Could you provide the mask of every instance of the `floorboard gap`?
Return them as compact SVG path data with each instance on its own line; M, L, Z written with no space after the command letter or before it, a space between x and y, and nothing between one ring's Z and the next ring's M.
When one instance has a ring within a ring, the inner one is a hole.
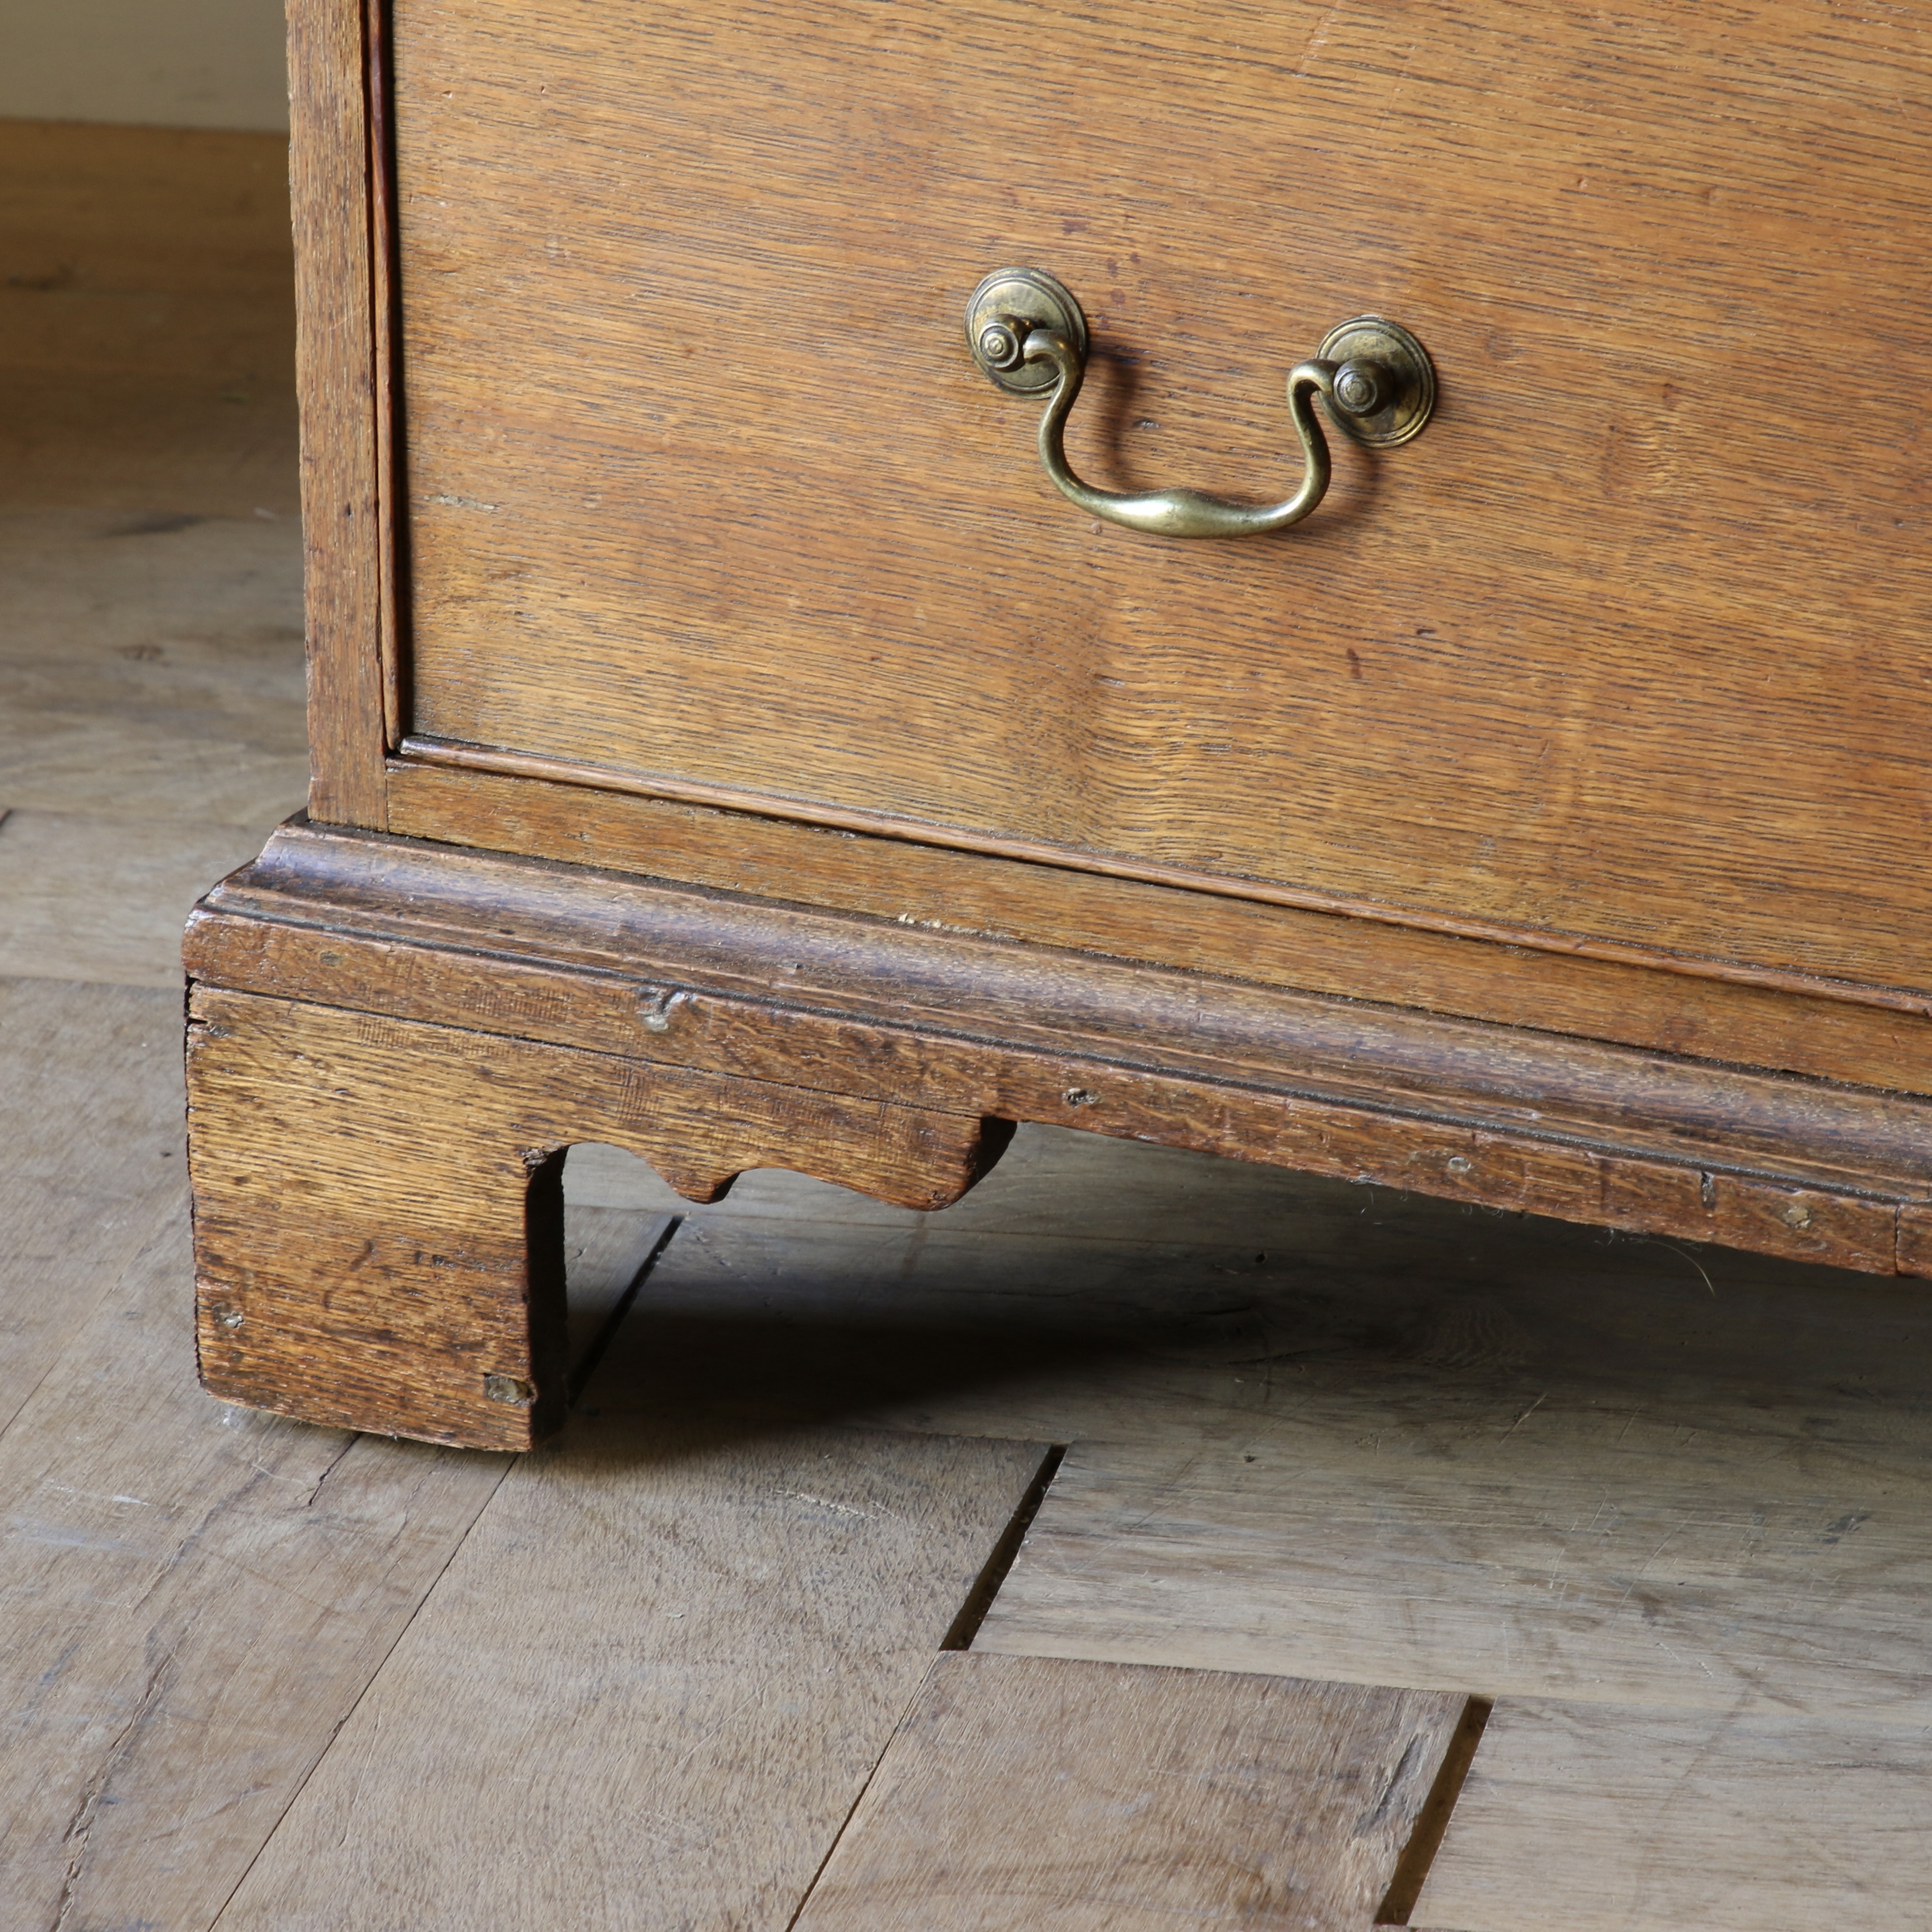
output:
M941 1651L962 1651L969 1648L1012 1567L1055 1475L1066 1456L1069 1445L1058 1444L1050 1446L1033 1481L966 1598L940 1646Z
M1376 1916L1376 1926L1408 1926L1493 1707L1492 1700L1471 1696Z

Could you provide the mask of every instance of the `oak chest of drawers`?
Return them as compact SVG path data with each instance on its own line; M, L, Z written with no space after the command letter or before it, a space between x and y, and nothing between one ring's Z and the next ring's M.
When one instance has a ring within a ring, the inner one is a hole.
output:
M956 1199L1024 1121L1051 1121L1456 1197L1888 1273L1932 1274L1928 502L1932 9L1675 6L992 4L294 0L291 14L315 772L310 812L197 909L189 934L192 1133L203 1377L224 1397L362 1428L514 1448L561 1416L560 1160L574 1140L630 1145L700 1200L748 1167L785 1165L923 1208Z

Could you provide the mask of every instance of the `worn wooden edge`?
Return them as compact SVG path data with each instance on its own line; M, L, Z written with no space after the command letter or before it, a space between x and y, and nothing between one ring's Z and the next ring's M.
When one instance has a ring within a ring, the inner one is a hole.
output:
M620 872L815 904L937 929L951 928L1555 1032L1738 1064L1909 1092L1932 1093L1932 1020L1920 1012L1676 974L1288 907L1271 905L697 805L398 760L389 766L389 830L434 842L597 866Z
M1932 991L1864 984L1761 964L1695 955L1557 929L1502 924L1419 906L1402 906L1268 880L1191 868L809 800L667 776L633 772L511 749L412 735L404 738L395 764L437 766L717 808L1146 884L1520 948L1921 1014L1932 1010Z
M331 822L380 827L386 824L384 726L382 538L384 500L380 467L368 20L363 0L290 0L288 12L291 128L291 196L296 251L297 349L306 586L312 811Z
M186 958L196 982L504 1037L578 1046L646 1065L726 1072L783 1089L886 1100L944 1113L1060 1124L1498 1207L1886 1274L1932 1272L1932 1204L1925 1103L1411 1014L1395 1014L1139 967L601 875L560 866L293 825L277 837L262 861L211 894L190 922ZM1508 1080L1478 1090L1485 1052L1509 1066ZM1756 1141L1737 1122L1748 1106L1759 1110Z

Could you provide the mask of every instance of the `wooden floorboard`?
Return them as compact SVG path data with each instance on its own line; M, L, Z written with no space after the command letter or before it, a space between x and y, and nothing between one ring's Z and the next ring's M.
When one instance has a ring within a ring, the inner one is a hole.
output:
M24 812L106 818L129 830L156 820L260 830L300 807L306 790L300 527L294 518L208 518L166 508L140 515L83 507L0 512L0 805Z
M128 988L0 977L0 1431L3 1431L137 1252L184 1196L179 995Z
M1712 1799L1654 1804L1655 1847L1625 1814L1615 1856L1634 1868L1690 1854L1705 1827L1724 1834L1730 1753L1759 1717L1814 1722L1814 1783L1836 1780L1832 1736L1863 1731L1892 1742L1861 1788L1872 1837L1914 1827L1926 1808L1910 1741L1931 1720L1932 1445L1922 1396L1932 1366L1932 1304L1919 1291L1706 1249L1630 1241L1292 1179L1265 1192L1251 1172L1072 1136L1032 1133L952 1217L910 1226L790 1178L752 1177L743 1197L691 1214L607 1365L604 1402L642 1408L665 1397L674 1360L745 1412L947 1430L1019 1430L1072 1445L975 1643L976 1651L1248 1671L1602 1704L1642 1759L1642 1711L1710 1736ZM1452 1932L1591 1924L1600 1874L1541 1856L1549 1819L1511 1789L1496 1797L1483 1844L1486 1917ZM1804 1780L1756 1778L1748 1754L1734 1770L1755 1792L1764 1834L1802 1845L1812 1827ZM1838 1904L1796 1874L1762 1880L1762 1906L1792 1932L1844 1923ZM1900 1860L1864 1871L1866 1907L1900 1923L1922 1911L1918 1869ZM1557 1780L1549 1802L1589 1814L1595 1777ZM1464 1861L1454 1824L1436 1867L1443 1886ZM1057 1227L1033 1217L1057 1190L1066 1205ZM621 1167L591 1163L606 1193L622 1184ZM1704 1923L1658 1903L1658 1926Z
M695 1927L784 1930L877 1762L933 1655L1042 1460L1039 1445L826 1430L752 1435L727 1426L606 1415L575 1429L566 1447L524 1460L496 1492L434 1594L219 1922L220 1932L338 1932L345 1926L470 1932L554 1923L580 1932Z
M566 1205L566 1260L568 1291L568 1348L574 1376L595 1366L608 1340L610 1328L627 1311L631 1295L678 1222L676 1215L636 1213L573 1204Z
M216 880L254 856L274 824L301 806L304 794L299 530L292 519L208 519L176 512L136 516L86 509L0 512L0 974L170 988L180 985L180 932L190 907Z
M1699 1420L1555 1395L1533 1409L1460 1415L1418 1394L1407 1411L1307 1405L1228 1443L1083 1444L1072 1450L978 1642L982 1648L1462 1688L1482 1695L1541 1694L1682 1708L1827 1712L1898 1723L1932 1723L1928 1604L1932 1601L1932 1444L1888 1438L1854 1412L1799 1417L1712 1402Z
M687 1223L638 1307L634 1383L608 1376L601 1400L653 1402L674 1328L685 1348L740 1346L734 1370L718 1366L715 1393L955 1432L1012 1433L1084 1444L1224 1446L1240 1457L1273 1437L1294 1455L1262 1463L1256 1483L1284 1483L1304 1466L1365 1476L1378 1454L1397 1472L1466 1456L1511 1484L1530 1462L1510 1459L1547 1408L1607 1419L1580 1436L1577 1453L1618 1490L1617 1448L1640 1467L1696 1468L1698 1432L1723 1414L1757 1435L1766 1456L1864 1456L1863 1444L1887 1444L1907 1468L1928 1444L1918 1405L1932 1370L1932 1296L1920 1288L1719 1250L1628 1238L1047 1128L1023 1128L999 1168L956 1208L934 1216L881 1208L830 1185L783 1174L748 1174L721 1204L688 1210ZM825 1376L761 1376L766 1342L777 1364L789 1347L824 1357ZM586 1162L596 1199L615 1198L617 1159ZM666 1202L638 1162L639 1203Z
M165 989L179 998L181 930L194 904L211 886L255 856L266 835L233 827L158 821L128 826L97 817L16 812L0 820L0 896L8 906L8 926L0 937L0 974Z
M1270 1932L1367 1928L1386 1894L1462 1715L1463 1700L1436 1694L1304 1683L1291 1678L957 1654L937 1658L798 1922L798 1932L1169 1932L1174 1925Z
M1552 1919L1567 1932L1922 1932L1932 1889L1932 1724L1875 1726L1771 1712L1683 1712L1540 1700L1498 1702L1417 1910L1416 1924L1464 1932L1551 1932Z
M0 974L155 988L178 987L180 925L195 897L248 857L305 796L301 555L293 382L292 260L286 203L286 143L280 136L0 121Z
M38 1334L43 1364L0 1437L0 1924L206 1928L220 1909L468 1531L509 1462L310 1428L212 1403L194 1384L185 1201L176 1160L158 1222L62 1335ZM595 1340L662 1236L664 1218L573 1208L566 1221L573 1344L579 1353ZM27 1368L24 1318L64 1284L80 1298L87 1277L44 1247L0 1284L0 1322L10 1330L8 1366ZM86 988L56 989L92 1007L152 1004L146 998ZM140 1125L109 1120L107 1146L134 1154ZM178 1136L178 1105L163 1109L167 1137ZM158 1055L130 1054L131 1066L152 1074ZM0 986L0 1001L35 985Z
M7 1924L23 1926L205 1928L216 1915L502 1478L506 1460L320 1430L212 1404L194 1382L185 1213L179 1207L77 1332L0 1442L0 1891Z

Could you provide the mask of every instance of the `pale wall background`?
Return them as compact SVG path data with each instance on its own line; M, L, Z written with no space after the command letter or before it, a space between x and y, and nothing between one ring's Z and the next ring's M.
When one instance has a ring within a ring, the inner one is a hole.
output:
M283 0L0 0L0 117L272 130L286 128Z

